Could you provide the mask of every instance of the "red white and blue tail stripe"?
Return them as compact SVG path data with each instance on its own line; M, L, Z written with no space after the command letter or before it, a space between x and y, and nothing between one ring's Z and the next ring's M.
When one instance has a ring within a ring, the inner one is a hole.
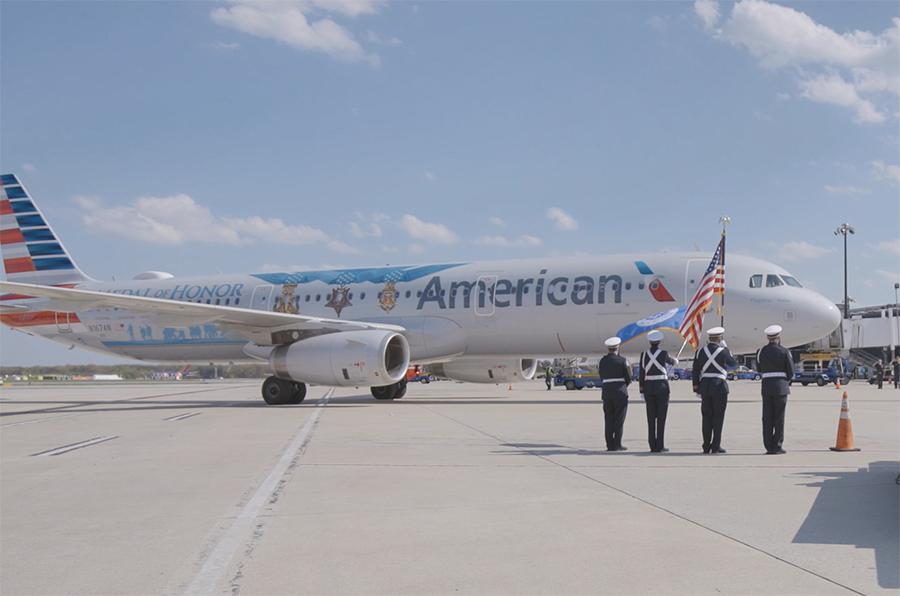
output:
M58 285L78 283L89 279L76 265L40 211L16 176L12 174L0 175L2 190L0 197L0 246L6 278L11 281L44 285Z

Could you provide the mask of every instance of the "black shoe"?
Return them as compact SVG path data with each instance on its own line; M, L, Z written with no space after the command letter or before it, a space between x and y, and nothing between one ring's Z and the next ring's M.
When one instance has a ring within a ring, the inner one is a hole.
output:
M718 454L724 454L728 452L723 448L719 447L718 447L713 450L713 453Z
M766 453L766 455L771 455L776 454L779 452L771 450L767 450Z
M711 450L710 447L703 447L703 453L705 454L709 454Z
M671 451L667 448L663 448L665 447L658 449L657 452L665 453Z
M628 449L627 447L623 446L619 446L617 449L617 451L627 451Z
M655 448L651 448L650 451L652 453L659 453L660 451L660 450Z
M786 454L786 451L780 448L773 453L777 454Z

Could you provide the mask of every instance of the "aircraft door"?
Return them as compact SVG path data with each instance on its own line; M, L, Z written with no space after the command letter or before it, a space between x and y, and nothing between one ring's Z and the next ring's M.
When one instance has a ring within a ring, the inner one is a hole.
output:
M709 260L701 259L689 259L686 265L685 280L684 300L683 304L687 305L693 297L706 270L709 265Z
M474 289L473 306L475 315L481 317L492 317L495 313L495 306L494 297L496 284L498 279L497 275L490 274L479 276Z
M254 287L251 297L251 308L255 310L272 311L274 307L272 298L274 287L273 285L265 284Z
M55 312L55 317L58 333L72 333L71 322L71 313L67 312L61 312Z

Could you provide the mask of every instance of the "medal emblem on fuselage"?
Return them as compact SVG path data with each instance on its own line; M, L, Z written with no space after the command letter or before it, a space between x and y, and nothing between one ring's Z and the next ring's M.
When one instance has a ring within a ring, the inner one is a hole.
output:
M325 306L334 309L338 318L340 318L342 310L347 307L352 305L349 296L350 288L343 285L332 290L328 302L326 302Z
M387 281L379 297L379 304L383 311L390 312L395 307L397 300L397 292L395 282L391 281Z

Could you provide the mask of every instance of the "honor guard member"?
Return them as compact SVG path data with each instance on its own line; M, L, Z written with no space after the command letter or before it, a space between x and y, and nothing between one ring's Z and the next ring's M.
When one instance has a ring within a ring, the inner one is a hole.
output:
M667 365L676 365L678 360L673 358L664 350L660 349L659 345L663 337L663 332L653 330L647 336L650 343L650 348L641 354L639 374L639 389L645 400L648 425L648 441L651 452L657 453L670 451L664 445L664 433L670 394L668 379Z
M703 452L716 454L727 452L721 446L722 431L727 403L728 389L726 368L736 366L737 364L724 342L723 337L725 331L723 327L715 327L708 330L708 343L695 356L692 373L693 389L701 398Z
M631 374L626 359L618 354L618 349L622 339L615 337L611 337L604 342L609 352L599 361L598 372L602 385L602 396L605 424L605 437L608 451L624 451L628 449L622 445L622 433L627 411L628 401L627 387L631 382Z
M545 382L547 391L551 390L552 386L552 382L554 373L552 366L548 366L545 371Z
M761 377L763 441L767 454L785 454L782 448L785 410L794 370L793 362L790 352L780 344L781 326L772 324L764 330L769 343L761 348L757 354L758 368Z

